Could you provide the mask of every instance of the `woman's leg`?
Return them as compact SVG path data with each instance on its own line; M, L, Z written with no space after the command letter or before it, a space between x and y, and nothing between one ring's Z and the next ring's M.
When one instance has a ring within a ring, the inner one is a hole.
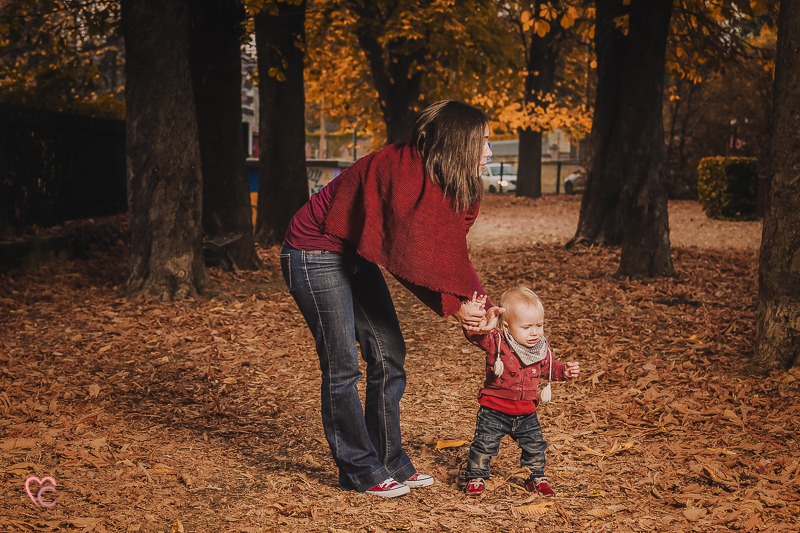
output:
M370 439L381 461L397 481L402 482L417 473L402 446L399 403L404 392L406 381L404 366L406 349L391 296L382 273L377 265L361 259L357 271L352 278L353 301L356 335L363 357L367 364L367 379L365 408L366 424Z
M357 389L357 383L361 376L358 363L351 282L351 277L356 269L357 258L324 252L305 252L285 246L281 252L281 264L285 280L315 339L322 374L321 401L322 420L327 440L339 470L339 482L342 489L364 491L377 485L391 475L380 460L371 441Z

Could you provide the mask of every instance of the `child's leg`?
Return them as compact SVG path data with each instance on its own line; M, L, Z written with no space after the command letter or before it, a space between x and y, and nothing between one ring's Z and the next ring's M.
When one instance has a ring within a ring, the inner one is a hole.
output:
M497 455L502 437L511 433L511 425L510 421L513 417L492 409L481 406L477 415L475 435L471 445L465 477L469 479L480 478L490 478L490 464L491 458Z
M518 443L522 451L521 458L521 466L529 469L531 473L531 477L543 477L546 463L545 451L548 445L543 436L541 427L535 412L530 415L519 416L510 436Z

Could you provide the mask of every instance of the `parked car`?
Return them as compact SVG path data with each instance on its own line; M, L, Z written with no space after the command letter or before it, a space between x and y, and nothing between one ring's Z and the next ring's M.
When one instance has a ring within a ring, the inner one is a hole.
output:
M516 169L510 164L506 163L488 163L484 169L481 176L483 180L485 190L492 193L497 192L509 192L516 191L517 173Z
M564 185L564 192L567 194L583 193L586 187L587 173L583 168L580 168L565 178Z

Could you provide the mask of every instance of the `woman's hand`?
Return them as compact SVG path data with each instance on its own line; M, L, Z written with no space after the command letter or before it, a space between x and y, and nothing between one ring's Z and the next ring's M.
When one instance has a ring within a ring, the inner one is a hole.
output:
M463 328L469 331L478 331L478 327L487 314L485 309L486 295L478 297L477 292L474 292L472 299L462 302L461 308L453 314Z

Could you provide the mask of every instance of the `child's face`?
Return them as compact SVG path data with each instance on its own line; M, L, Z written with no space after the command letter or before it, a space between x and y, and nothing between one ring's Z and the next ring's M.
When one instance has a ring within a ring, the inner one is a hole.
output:
M543 336L543 326L544 312L533 305L516 304L510 320L504 323L508 331L516 341L525 346L530 347L534 346Z

